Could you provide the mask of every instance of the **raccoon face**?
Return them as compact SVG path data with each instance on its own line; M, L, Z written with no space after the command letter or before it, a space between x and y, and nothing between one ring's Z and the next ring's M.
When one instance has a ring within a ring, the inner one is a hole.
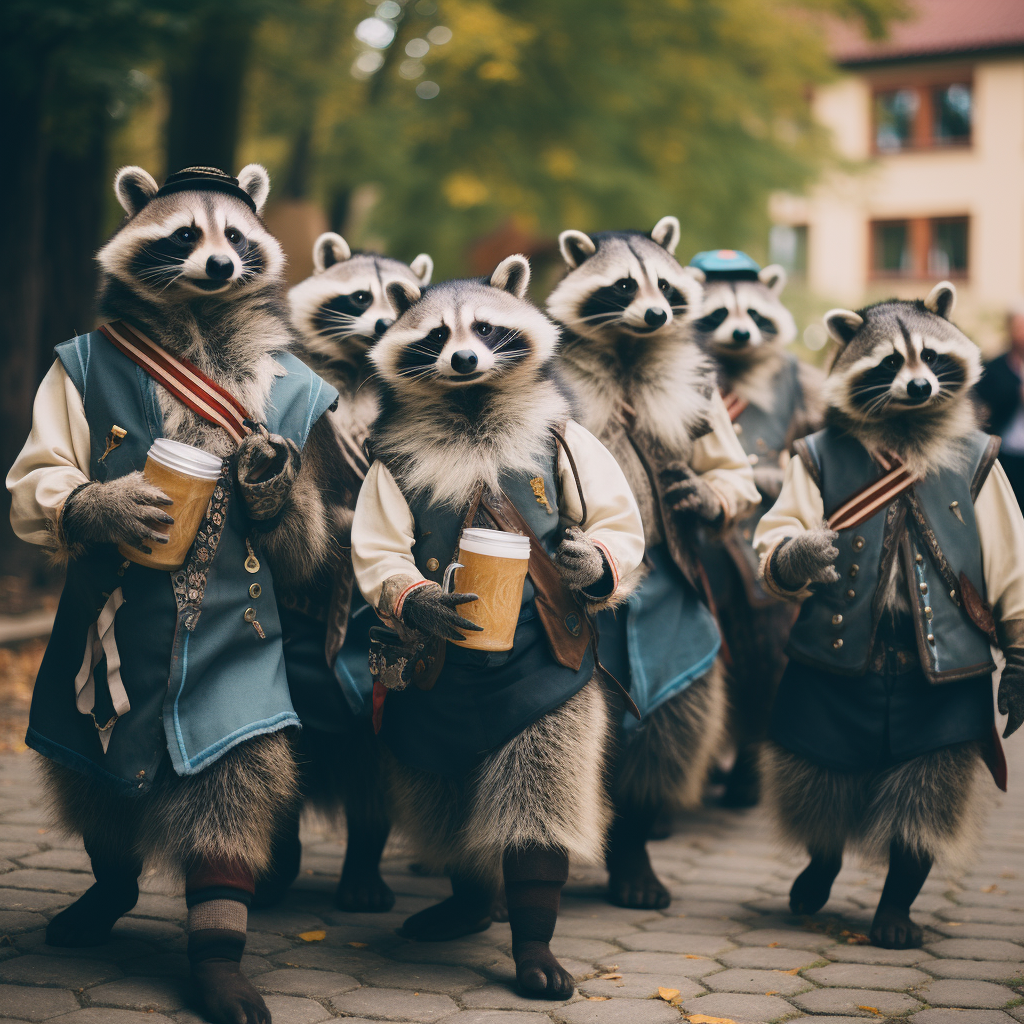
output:
M411 265L376 254L353 253L341 235L329 232L317 238L313 248L314 274L289 291L292 321L306 339L310 348L327 357L355 359L363 355L396 320L399 312L387 290L392 283L403 282L418 296L419 290L429 284L434 263L428 254L419 254Z
M701 316L692 324L698 341L716 355L735 358L740 357L752 359L768 352L773 344L785 345L796 336L796 326L792 316L779 299L786 282L786 274L782 267L774 265L762 269L756 279L712 279L705 282Z
M888 300L855 312L835 309L826 314L825 322L830 334L843 347L825 384L828 403L853 419L864 423L905 415L939 411L959 396L964 396L981 375L980 350L948 320L955 303L955 288L950 282L940 282L923 301Z
M600 342L613 343L621 339L623 333L638 338L649 336L678 338L681 326L691 321L700 309L701 285L694 275L673 257L680 233L678 219L668 216L659 221L649 236L639 232L603 233L591 236L575 230L563 231L559 238L560 250L570 271L547 300L548 312L578 335Z
M181 191L158 197L156 181L140 167L125 167L116 176L114 189L129 218L97 255L103 270L153 301L165 306L200 296L216 296L227 301L280 281L284 260L280 245L266 229L259 216L271 185L265 168L252 163L238 173L239 186L254 200L256 213L240 198L218 191Z
M475 385L505 386L518 379L526 381L553 355L558 339L558 329L525 297L531 271L526 257L517 254L502 261L486 282L475 280L450 281L433 287L421 297L401 280L390 285L389 292L401 315L370 353L382 379L398 391L412 391L427 395L441 389L457 389Z

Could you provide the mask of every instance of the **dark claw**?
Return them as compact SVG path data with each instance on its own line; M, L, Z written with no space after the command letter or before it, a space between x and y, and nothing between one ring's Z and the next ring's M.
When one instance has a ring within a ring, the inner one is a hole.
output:
M156 517L158 521L163 523L167 525L173 525L175 521L173 517L165 513L161 513Z
M147 554L152 554L152 548L145 545L139 545L139 550Z

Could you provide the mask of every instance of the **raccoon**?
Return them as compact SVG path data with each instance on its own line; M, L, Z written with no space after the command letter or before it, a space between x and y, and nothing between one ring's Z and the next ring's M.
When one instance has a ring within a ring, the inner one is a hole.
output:
M346 821L346 858L333 902L338 909L354 912L382 912L391 909L396 898L380 874L379 863L389 832L378 750L368 717L372 686L368 673L369 630L377 618L353 589L350 560L344 559L333 580L322 580L320 588L306 588L302 601L281 610L285 636L285 656L293 702L304 726L296 741L302 800L333 820L344 810ZM398 315L387 288L400 280L415 297L429 282L433 267L430 255L420 254L411 265L372 253L352 253L344 238L331 232L320 235L313 247L314 275L292 288L288 294L292 323L303 339L295 349L302 359L340 391L339 405L329 415L348 465L338 465L343 479L363 476L367 467L362 447L378 409L378 389L369 352ZM256 899L261 906L277 903L298 874L301 858L298 810L279 831L274 848L274 868L258 885ZM345 513L350 517L358 487L353 486Z
M388 294L389 285L401 279L418 291L430 284L434 261L424 252L408 264L376 253L353 252L343 237L330 231L317 238L313 248L314 274L291 289L288 296L292 323L303 339L299 351L304 359L347 398L334 414L335 421L361 446L377 413L377 398L369 352L398 314Z
M278 676L281 643L276 614L259 596L306 586L320 572L333 572L335 500L326 468L338 459L334 434L322 417L334 392L287 352L294 339L283 298L283 253L260 219L270 179L260 165L248 165L235 179L214 168L190 168L169 177L161 189L143 168L125 167L113 184L127 219L100 251L99 316L147 336L169 353L188 360L247 409L255 429L240 444L139 370L99 331L65 343L37 398L37 425L10 477L17 531L37 543L53 542L68 562L68 582L36 687L28 742L37 749L60 828L83 836L97 884L48 924L47 942L63 946L99 945L138 898L137 879L147 861L156 860L187 877L191 972L211 1021L270 1021L263 999L238 971L253 878L267 868L276 824L296 798L296 770L284 729L298 723ZM186 566L168 575L123 560L115 544L141 546L146 553L162 541L170 500L141 473L152 434L158 433L224 458L224 470ZM114 607L122 684L108 658L105 691L96 683L92 719L100 733L81 727L72 684L83 650L97 642L85 633L100 607ZM52 511L31 480L51 474L62 505ZM246 666L246 702L230 696L238 677L226 667L237 655ZM191 665L171 653L188 636ZM111 426L105 453L100 439L112 416L129 428ZM120 707L114 694L127 686L133 707ZM174 719L177 736L164 731L164 719ZM124 607L109 604L124 589ZM160 712L167 693L174 704ZM264 424L280 424L281 437ZM67 495L69 475L78 485Z
M812 861L794 883L789 900L795 913L814 913L825 904L847 847L890 867L869 936L876 945L899 949L922 945L922 931L908 913L935 860L959 868L976 846L992 790L984 784L984 764L1005 789L1005 762L994 733L991 644L998 643L1006 660L999 684L998 709L1009 716L1005 737L1024 721L1024 612L1010 596L1023 581L1024 521L996 456L999 441L976 430L970 391L981 370L977 349L950 320L956 296L952 283L942 282L922 301L889 300L858 310L831 310L824 320L839 349L826 384L826 428L797 444L777 505L763 517L755 538L765 582L774 594L804 601L789 643L790 660L779 689L763 763L768 800L783 838L807 848Z
M584 422L612 452L637 496L646 536L646 565L654 567L632 598L626 615L604 610L598 617L602 662L630 688L644 715L638 728L620 727L613 783L616 815L607 856L610 901L623 906L665 907L671 897L652 870L644 843L661 809L696 805L725 726L726 705L722 674L715 658L721 641L714 620L704 603L695 548L701 523L716 531L756 499L749 465L734 435L715 385L714 364L693 340L693 321L700 315L702 292L699 276L673 258L681 230L676 217L662 217L651 232L562 233L558 242L569 272L548 298L547 309L567 331L559 364L576 391ZM638 658L644 665L644 679L634 678L632 666ZM653 616L658 608L671 617L656 625Z
M569 857L590 861L600 858L608 816L602 779L609 716L576 600L600 606L625 596L620 583L636 570L643 550L639 515L625 479L605 449L571 418L570 400L550 367L559 337L555 324L525 299L530 270L524 256L504 259L488 279L451 281L429 288L417 302L404 280L389 286L399 316L370 353L381 383L381 411L367 444L375 461L359 495L353 527L353 557L357 581L368 603L401 635L457 641L477 627L458 612L475 594L446 593L439 585L465 526L511 529L519 515L519 532L531 531L531 561L512 649L500 655L448 645L438 680L431 688L389 689L381 711L381 737L389 754L396 817L430 866L451 872L453 897L406 920L402 933L414 938L448 939L489 926L492 895L504 880L519 985L528 995L567 999L574 983L548 949ZM536 564L554 565L555 575L534 575ZM558 613L548 619L541 610L541 599Z
M779 679L785 666L784 648L792 620L792 607L768 596L757 582L758 561L750 544L760 516L777 498L793 442L821 426L825 408L821 397L824 375L815 367L794 357L785 348L796 336L796 324L781 299L787 274L779 264L761 268L746 253L724 249L698 253L689 263L705 283L702 309L693 326L697 342L715 362L719 387L737 435L753 467L754 480L762 499L759 505L720 540L703 545L701 558L715 597L719 620L731 656L727 680L731 708L730 733L737 752L726 782L723 805L734 807L752 806L758 801L757 749L764 732Z

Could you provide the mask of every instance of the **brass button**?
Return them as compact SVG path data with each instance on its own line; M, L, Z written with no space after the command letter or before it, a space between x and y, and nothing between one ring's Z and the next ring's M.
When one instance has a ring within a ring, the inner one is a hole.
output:
M748 460L751 466L757 465L759 461L759 457L756 453L752 453L748 456Z
M135 778L140 779L144 777L146 773L144 769L136 773L136 774Z
M843 620L843 615L838 613L833 615L831 620L833 625L838 626L842 624Z
M952 509L956 508L959 506L959 502L955 500L954 501L950 503L949 507Z
M852 600L856 597L856 593L853 589L849 589L846 593L847 600Z
M257 613L255 609L251 607L248 607L243 614L244 621L251 623L255 621Z
M935 642L935 637L934 635L929 633L927 636L927 640L930 644L934 644Z
M832 644L833 648L837 650L843 647L843 640L840 638L833 641Z
M734 432L738 435L743 433L743 429L742 424L736 421L733 425Z
M928 594L928 583L920 583L919 588L921 594Z
M956 595L956 591L951 589L950 594L950 598L955 601L957 600Z
M262 590L261 585L257 583L252 583L249 589L249 594L252 599L257 599L261 596Z
M438 559L432 557L427 560L426 565L427 570L431 572L436 572L439 568L439 563Z
M932 618L933 614L933 610L931 606L925 606L924 613L928 619Z
M861 551L864 547L866 543L864 537L856 536L852 542L852 546L855 551Z
M915 562L920 565L923 561L923 556L920 552L915 555Z
M855 564L852 564L849 571L849 576L852 578L856 577L859 571L859 565Z

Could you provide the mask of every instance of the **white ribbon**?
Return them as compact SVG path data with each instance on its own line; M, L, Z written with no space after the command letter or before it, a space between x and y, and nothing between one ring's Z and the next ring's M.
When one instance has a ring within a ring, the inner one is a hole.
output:
M103 753L107 751L115 722L130 710L130 703L120 675L120 658L115 639L114 622L116 613L125 600L119 586L109 597L95 622L90 626L82 665L75 679L76 705L79 712L90 715L98 731ZM94 669L105 654L107 683L115 714L103 725L97 722L93 713L95 705L95 690Z

